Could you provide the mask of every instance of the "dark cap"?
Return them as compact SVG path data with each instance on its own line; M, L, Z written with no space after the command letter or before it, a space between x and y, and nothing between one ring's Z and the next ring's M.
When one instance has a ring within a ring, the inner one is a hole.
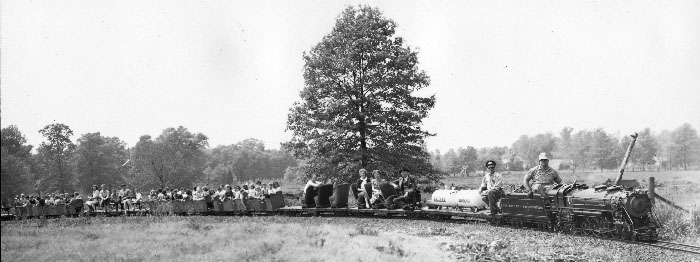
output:
M411 171L407 168L403 168L398 172L400 173L406 171L404 172L409 172Z
M485 165L486 167L493 166L495 167L496 166L496 162L492 160L488 160L490 161L487 161Z

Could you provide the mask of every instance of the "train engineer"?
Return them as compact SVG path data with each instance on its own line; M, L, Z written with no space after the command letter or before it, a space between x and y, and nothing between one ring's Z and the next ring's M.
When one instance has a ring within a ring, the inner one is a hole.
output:
M529 198L533 198L533 192L537 191L544 197L546 197L546 188L550 186L555 182L558 184L562 183L562 180L557 171L552 168L548 165L549 160L545 152L540 153L538 158L539 162L538 166L534 167L528 171L524 178L524 185L528 191ZM530 185L530 180L534 181L532 185Z
M497 204L502 197L505 193L502 188L503 179L501 174L495 171L496 166L496 162L492 160L488 160L485 164L487 171L482 179L482 182L479 190L479 194L485 195L486 200L483 201L489 204L490 213L493 216L500 212L499 211Z

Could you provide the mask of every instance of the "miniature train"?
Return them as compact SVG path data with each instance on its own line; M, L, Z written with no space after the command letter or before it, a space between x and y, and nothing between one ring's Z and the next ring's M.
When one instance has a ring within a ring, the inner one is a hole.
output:
M618 186L598 186L591 188L583 184L558 184L550 188L543 194L536 194L531 200L527 193L508 192L500 201L501 214L490 216L486 210L486 204L476 190L436 190L420 209L404 209L398 202L395 193L385 199L385 208L358 209L357 207L348 207L348 200L350 185L346 184L337 186L327 185L320 187L315 196L304 199L303 207L286 207L281 191L262 200L256 199L216 201L180 201L144 202L142 211L132 211L133 213L157 215L236 215L265 214L301 215L396 216L411 218L439 218L446 219L456 217L471 219L482 219L502 225L537 227L544 229L579 234L637 240L658 240L657 230L660 226L654 214L652 205L646 190L632 190ZM14 207L14 218L31 218L45 216L76 216L80 214L79 207L68 205L55 206ZM390 191L382 195L392 194L391 187L379 186Z

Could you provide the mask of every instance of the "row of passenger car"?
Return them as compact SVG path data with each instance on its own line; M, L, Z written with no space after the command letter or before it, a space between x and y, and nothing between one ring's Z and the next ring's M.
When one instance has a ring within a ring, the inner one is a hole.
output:
M87 208L82 204L51 205L18 207L13 207L11 211L16 218L21 219L44 217L77 216L82 214L93 215L97 213L114 214L125 213L130 214L147 213L155 215L182 214L221 214L251 212L265 212L274 211L285 206L284 198L281 191L264 199L240 199L219 201L215 200L209 201L202 200L186 201L177 200L173 201L147 201L142 203L140 207L120 212L116 211L112 212L96 211L98 212L84 212Z

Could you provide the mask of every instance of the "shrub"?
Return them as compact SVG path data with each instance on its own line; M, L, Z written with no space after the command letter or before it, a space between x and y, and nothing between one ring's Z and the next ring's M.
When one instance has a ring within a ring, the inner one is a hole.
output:
M689 214L664 204L657 204L655 208L655 213L661 226L658 233L662 239L675 239L690 236L696 236L700 235L700 210L696 209L691 209Z

